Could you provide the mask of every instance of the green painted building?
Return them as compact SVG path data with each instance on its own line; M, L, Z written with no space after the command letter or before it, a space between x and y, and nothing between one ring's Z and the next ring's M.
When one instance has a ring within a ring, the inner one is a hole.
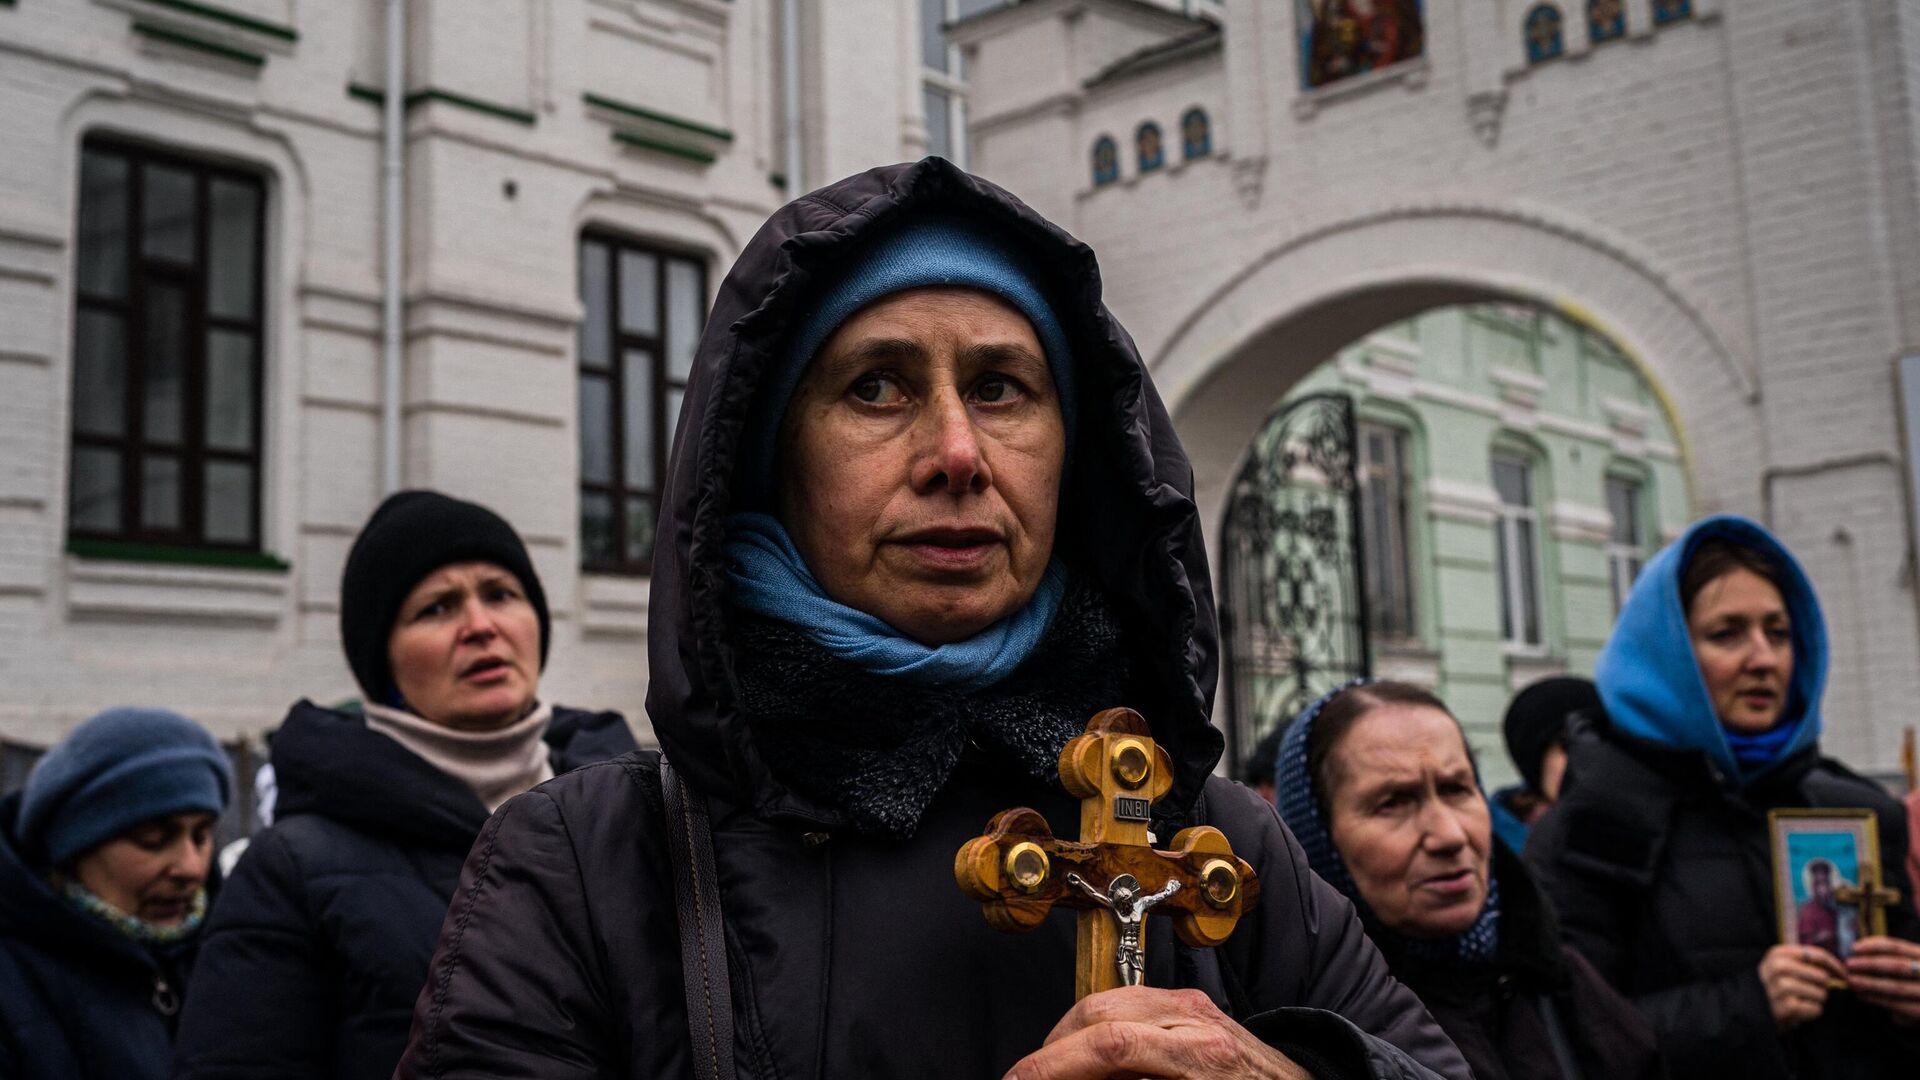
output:
M1511 777L1498 722L1514 690L1558 672L1590 675L1622 595L1649 554L1691 520L1684 453L1658 392L1614 344L1566 317L1524 306L1482 305L1433 310L1346 347L1293 390L1287 400L1318 391L1341 391L1356 401L1363 557L1375 673L1434 687L1464 722L1491 782Z

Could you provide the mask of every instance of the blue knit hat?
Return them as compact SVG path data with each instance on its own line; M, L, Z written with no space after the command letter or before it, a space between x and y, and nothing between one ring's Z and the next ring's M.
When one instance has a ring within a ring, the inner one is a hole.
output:
M47 865L58 866L139 823L165 815L192 811L223 812L235 788L230 763L215 739L197 723L165 709L124 707L106 710L84 722L38 761L26 780L18 815L17 840L30 859L42 855Z
M775 484L774 463L778 433L788 402L818 350L842 324L867 305L895 293L926 286L972 287L994 294L1019 310L1033 327L1044 351L1059 399L1070 453L1074 428L1073 360L1065 331L1027 262L1002 237L972 222L944 215L915 219L887 233L853 256L855 261L798 312L784 352L774 359L765 377L744 435L741 476L748 505L764 506L770 503Z

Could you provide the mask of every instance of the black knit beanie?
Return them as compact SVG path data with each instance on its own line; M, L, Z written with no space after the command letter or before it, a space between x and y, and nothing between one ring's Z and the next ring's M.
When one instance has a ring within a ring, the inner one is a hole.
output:
M1511 701L1503 720L1503 732L1508 752L1529 790L1541 794L1542 762L1548 749L1563 739L1568 717L1575 712L1600 708L1601 700L1595 684L1585 678L1562 676L1542 680L1526 687Z
M426 490L396 492L378 507L358 536L347 558L341 585L340 620L342 643L350 667L368 701L393 705L398 695L390 667L388 646L393 626L406 597L419 582L445 565L472 560L491 562L511 572L519 580L537 614L540 628L540 660L544 671L550 637L550 621L546 597L524 544L508 522L483 506Z

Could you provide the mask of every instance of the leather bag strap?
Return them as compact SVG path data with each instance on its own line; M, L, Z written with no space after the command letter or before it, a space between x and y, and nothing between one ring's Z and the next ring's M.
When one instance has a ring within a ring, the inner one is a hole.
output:
M706 802L688 786L662 753L660 760L660 777L667 820L687 1012L691 1037L690 1051L696 1080L735 1080L733 1020L724 927Z

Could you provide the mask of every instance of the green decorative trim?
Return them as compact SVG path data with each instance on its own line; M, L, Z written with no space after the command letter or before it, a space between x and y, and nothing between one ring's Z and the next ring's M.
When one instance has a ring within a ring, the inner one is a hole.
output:
M589 105L684 131L723 142L733 142L734 134L727 130L676 117L588 92L583 94L583 100Z
M291 570L291 563L274 555L263 552L249 552L136 542L74 538L67 541L65 548L67 553L79 558L262 570L283 573Z
M427 88L410 93L405 100L406 107L411 108L425 101L433 101L449 104L531 127L536 125L537 119L532 112L495 104L449 91Z
M146 4L176 10L290 42L298 41L299 34L294 28L261 20L239 13L189 0L142 0Z
M196 37L173 29L135 20L131 27L134 31L144 36L188 49L257 67L263 66L266 62L265 55Z
M14 7L16 0L0 0L0 7Z
M404 107L409 110L424 102L433 101L445 103L528 126L535 126L538 120L534 113L488 102L449 91L428 88L409 93L404 100ZM385 105L386 96L382 89L350 81L345 88L348 97L376 105Z
M658 140L626 131L616 130L611 134L614 141L627 145L679 157L701 164L710 164L716 160L716 156L713 152Z

